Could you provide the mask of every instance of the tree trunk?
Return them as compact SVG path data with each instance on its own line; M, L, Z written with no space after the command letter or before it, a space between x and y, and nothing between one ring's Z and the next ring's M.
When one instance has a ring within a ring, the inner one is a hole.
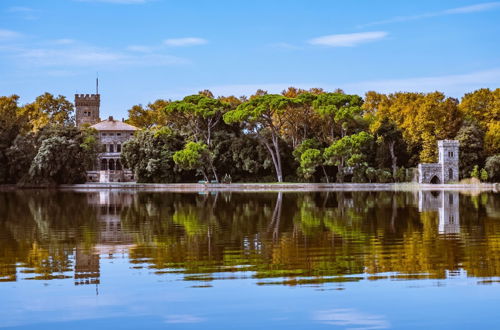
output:
M395 178L397 169L397 158L395 155L394 146L395 148L395 141L391 141L389 144L389 149L391 157L392 166L393 178Z
M263 143L266 147L271 156L275 169L275 170L277 177L278 182L282 182L281 160L280 158L279 151L279 145L274 141L278 139L274 137L272 138L273 142L273 146L271 146L268 142L263 139L262 138ZM274 146L274 151L273 149Z
M278 182L283 182L282 171L281 159L279 145L279 141L277 136L273 136L273 143L275 151L275 155L277 162L278 167L277 168L277 172Z
M329 179L325 168L324 165L321 165L321 167L322 169L327 183L329 183Z

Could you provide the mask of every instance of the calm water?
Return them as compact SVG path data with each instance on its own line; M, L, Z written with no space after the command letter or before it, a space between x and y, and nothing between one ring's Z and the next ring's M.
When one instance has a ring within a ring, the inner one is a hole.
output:
M118 191L79 192L17 191L0 193L0 327L48 329L144 329L155 328L178 329L329 329L342 328L371 329L394 328L500 328L500 195L491 193L465 194L442 192L220 193L205 194L149 193Z

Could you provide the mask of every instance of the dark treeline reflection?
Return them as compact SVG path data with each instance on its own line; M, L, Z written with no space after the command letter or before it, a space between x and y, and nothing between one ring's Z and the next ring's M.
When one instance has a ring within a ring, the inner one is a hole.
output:
M42 279L73 278L76 285L100 282L102 258L128 258L131 268L145 268L157 274L175 273L198 284L217 279L253 277L260 284L306 284L380 278L445 278L459 274L477 277L500 276L500 195L488 193L466 195L455 192L338 192L304 193L213 193L199 194L124 192L113 191L83 192L17 191L0 193L0 281L15 281L19 279Z

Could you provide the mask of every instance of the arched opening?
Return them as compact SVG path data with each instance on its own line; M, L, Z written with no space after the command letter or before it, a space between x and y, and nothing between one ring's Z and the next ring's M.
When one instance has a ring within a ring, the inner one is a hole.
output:
M120 160L116 160L116 170L122 170L122 168Z
M102 159L101 162L100 170L108 170L107 163L107 159Z
M434 175L431 180L430 183L433 184L440 184L441 182L439 178L437 177L439 176Z
M449 180L453 180L453 169L451 168L449 168Z
M115 163L113 159L110 159L109 162L109 170L115 170Z

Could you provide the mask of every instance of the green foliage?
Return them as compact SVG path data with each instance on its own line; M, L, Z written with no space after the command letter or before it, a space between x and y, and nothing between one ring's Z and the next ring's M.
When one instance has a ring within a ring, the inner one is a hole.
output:
M122 165L133 170L139 182L174 182L193 181L197 172L205 178L231 177L234 182L270 181L273 169L278 181L289 180L328 181L335 174L339 183L346 179L355 182L402 182L411 178L412 172L404 168L413 168L420 162L436 162L437 140L454 138L460 141L460 168L462 177L468 176L478 164L475 175L480 178L483 164L490 181L498 181L497 156L500 149L500 90L481 89L465 95L460 102L441 93L405 93L383 94L368 92L364 99L357 95L349 95L339 90L330 93L318 88L307 90L291 87L278 94L271 94L259 89L251 98L230 96L217 98L208 90L186 97L179 101L158 100L145 106L137 105L130 109L128 122L143 129L122 146ZM87 130L69 132L74 125L72 104L64 97L45 93L24 106L18 106L18 95L0 97L0 183L33 182L59 183L80 181L85 169L94 167L96 157L101 148L95 131ZM73 174L63 163L69 154L80 162ZM54 162L43 166L42 162Z
M179 150L182 146L183 142L179 135L175 134L170 128L164 127L152 130L143 130L136 133L133 138L124 143L122 147L121 160L125 167L133 170L138 182L147 182L164 183L179 182L182 177L180 171L176 166L172 158L175 151Z
M332 143L323 153L326 164L338 166L338 181L343 182L343 175L344 167L346 166L355 168L365 164L365 154L362 152L364 147L373 141L373 136L366 132L363 131L356 134L346 136Z
M475 164L482 164L484 160L484 134L479 125L472 121L466 121L462 126L455 137L460 143L460 150L459 165L461 177L466 178L471 172Z
M95 162L95 154L92 147L89 148L88 136L74 128L63 128L51 129L41 136L41 143L33 160L29 169L29 175L28 182L39 184L83 183L86 179L86 164L91 164Z
M187 170L195 170L203 175L204 179L209 182L208 174L207 176L208 164L212 163L212 156L206 144L199 142L188 142L185 147L181 150L174 153L173 158L174 162L181 168Z
M480 173L478 164L477 166L476 164L473 168L473 169L470 174L471 177L474 178L479 179L480 177Z
M388 171L383 169L378 169L377 171L376 169L376 174L377 182L382 183L388 183L392 182L392 177L393 179L391 172Z
M481 169L480 173L480 177L481 181L488 181L488 173L484 168L482 169Z
M365 170L365 174L369 182L371 183L375 181L377 177L377 170L375 168L371 167L367 167Z
M500 154L492 156L491 156L487 158L485 165L485 170L487 171L490 181L495 182L500 182Z

